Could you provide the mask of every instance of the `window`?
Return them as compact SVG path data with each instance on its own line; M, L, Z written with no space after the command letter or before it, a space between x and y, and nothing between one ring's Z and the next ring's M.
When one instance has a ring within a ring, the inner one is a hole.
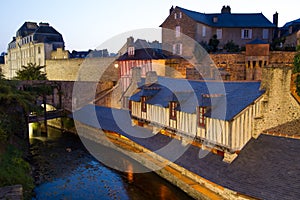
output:
M216 31L217 39L222 39L222 29L217 29Z
M180 43L176 43L178 44L173 44L173 54L182 55L182 44Z
M268 29L263 29L263 39L268 39L269 36L268 35L269 32Z
M290 35L293 31L293 27L291 25L289 28L289 33Z
M174 15L174 19L177 19L182 18L182 12L176 13L175 11Z
M201 127L205 127L205 118L204 113L205 115L206 109L203 107L199 107L199 126Z
M134 56L135 52L135 51L134 47L128 47L128 55L130 56Z
M146 112L147 111L146 102L146 98L147 97L143 96L141 98L141 110L142 112Z
M177 103L175 101L171 101L173 102L170 102L169 106L170 112L170 119L176 120L177 116L176 115L176 111Z
M206 26L203 25L202 28L202 37L206 37Z
M251 39L252 37L252 29L242 29L241 32L241 38L244 39Z
M39 46L38 48L38 54L42 53L41 52L41 48Z
M180 37L180 33L181 29L180 26L176 26L175 29L175 35L176 37Z

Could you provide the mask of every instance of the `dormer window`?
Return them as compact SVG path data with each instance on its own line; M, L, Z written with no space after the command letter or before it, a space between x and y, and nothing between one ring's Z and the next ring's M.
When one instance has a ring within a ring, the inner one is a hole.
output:
M291 34L293 30L293 27L291 25L289 28L289 34Z
M134 47L128 47L128 55L130 56L134 56L135 52L135 51Z
M170 118L171 119L176 120L177 116L176 117L176 112L177 102L173 101L169 103Z
M216 16L214 17L213 18L213 23L217 23L218 21L218 17Z

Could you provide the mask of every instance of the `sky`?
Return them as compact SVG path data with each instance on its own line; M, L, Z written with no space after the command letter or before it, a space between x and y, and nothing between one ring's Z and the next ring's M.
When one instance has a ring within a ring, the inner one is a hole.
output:
M83 0L53 0L49 1L35 0L1 0L0 9L0 52L7 52L7 45L25 21L42 22L47 22L63 35L65 43L65 49L72 51L72 50L83 51L81 50L96 49L100 45L125 32L146 28L153 28L158 29L164 20L168 17L171 6L177 6L196 11L206 13L220 13L221 9L223 5L230 5L232 13L263 13L271 22L273 19L273 14L277 11L279 14L279 26L283 26L287 22L300 18L300 14L298 6L298 0L201 0Z

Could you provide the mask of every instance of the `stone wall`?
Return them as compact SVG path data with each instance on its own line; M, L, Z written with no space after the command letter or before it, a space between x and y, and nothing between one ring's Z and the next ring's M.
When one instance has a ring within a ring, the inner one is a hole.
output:
M255 132L258 134L267 129L295 120L300 118L300 105L297 101L292 95L290 85L291 85L291 81L292 67L288 67L279 65L271 65L264 68L263 71L263 77L261 85L261 89L265 89L264 100L262 105L262 117L255 120Z
M62 59L58 59L46 60L46 70L47 76L49 80L72 81L80 80L81 81L118 81L119 75L118 69L113 66L114 62L116 58L114 57L109 57L105 58L86 58Z

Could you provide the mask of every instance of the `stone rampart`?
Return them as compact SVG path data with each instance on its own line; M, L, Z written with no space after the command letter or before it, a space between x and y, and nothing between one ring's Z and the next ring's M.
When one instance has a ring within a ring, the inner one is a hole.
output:
M72 81L80 80L81 81L117 81L119 77L118 69L113 66L114 62L116 58L114 57L106 57L102 58L84 58L64 59L60 59L46 60L46 70L47 76L49 80Z
M292 67L283 66L279 65L271 65L264 68L263 71L263 76L261 84L261 89L265 90L264 99L262 106L262 117L257 119L255 125L256 132L259 133L265 130L300 118L300 105L295 98L291 95L291 83Z

